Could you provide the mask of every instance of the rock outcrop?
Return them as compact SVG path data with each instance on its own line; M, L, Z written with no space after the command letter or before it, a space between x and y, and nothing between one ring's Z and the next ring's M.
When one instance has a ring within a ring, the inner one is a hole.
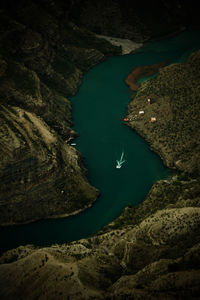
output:
M77 135L72 129L71 104L68 98L76 92L81 82L83 74L91 67L104 59L106 55L120 53L120 49L104 41L100 40L88 31L81 29L65 20L61 24L58 20L61 16L57 8L58 16L49 12L48 8L36 1L24 1L24 5L8 1L0 11L0 23L1 27L0 38L0 95L0 136L1 140L0 153L0 179L1 183L0 192L0 225L8 225L19 223L24 223L44 218L63 216L76 213L90 206L95 200L99 193L96 189L90 186L87 180L86 171L81 154L67 143Z
M62 245L53 245L49 247L36 247L32 245L22 246L4 253L0 259L0 280L1 284L0 295L1 299L33 299L37 298L44 299L111 299L115 300L122 299L197 299L200 292L200 272L199 268L200 258L200 240L199 236L200 216L200 186L199 177L193 169L192 172L182 173L175 175L170 179L159 181L153 186L146 198L138 207L127 207L121 216L91 238L85 239ZM186 78L192 79L191 74L195 74L194 78L198 77L197 67L199 52L190 56L186 63L178 65L182 72L190 72ZM177 65L172 65L161 69L160 75L155 79L150 81L151 87L155 88L157 79L161 88L166 78L170 78ZM149 81L142 84L137 93L136 98L147 88ZM179 88L180 93L176 100L184 110L181 100L183 96ZM162 89L157 88L157 99L162 96ZM137 101L130 104L133 110ZM179 87L185 82L180 79ZM155 103L146 105L153 107ZM165 138L168 142L168 134ZM147 134L151 137L151 132ZM181 133L177 133L178 138ZM34 117L29 115L30 119Z
M193 174L194 177L199 176L200 172L200 167L198 158L200 149L199 138L199 111L200 107L199 88L199 82L200 74L199 70L200 58L200 50L190 56L184 63L180 63L172 64L166 67L161 68L158 76L143 83L134 98L129 105L128 112L129 126L137 131L148 140L152 148L161 156L168 167L178 169L182 172ZM144 110L144 115L139 115L140 110ZM153 99L152 104L148 102L148 99Z
M80 25L98 34L128 39L138 42L144 42L155 38L162 37L184 29L185 28L199 28L199 20L197 3L186 0L182 1L169 1L163 0L145 1L131 2L128 0L103 0L97 3L92 0L79 0L74 2L74 7L71 12L70 17Z
M163 202L163 209L157 210L161 202L158 191L161 192L163 182L157 188L157 194L154 193L154 207L156 212L146 217L135 208L135 213L132 214L132 219L140 215L137 225L131 224L106 231L89 239L85 239L65 245L54 245L50 247L38 248L31 246L24 246L7 252L0 258L0 279L1 285L0 294L3 299L19 298L24 299L34 299L38 296L42 299L93 299L143 299L178 299L195 298L199 293L200 272L199 267L200 258L199 253L200 248L198 230L200 223L200 207L194 205L194 201L182 203L176 198L175 203L171 207ZM146 203L151 202L151 197L147 196Z
M145 200L137 207L127 207L121 216L92 237L67 244L44 247L37 247L33 245L22 246L5 252L0 258L0 298L5 300L18 299L72 299L155 299L198 299L200 292L200 240L199 236L200 216L199 145L199 78L200 52L196 52L184 64L175 64L162 68L158 77L141 84L129 108L130 127L136 130L150 142L154 150L161 154L167 165L180 171L170 179L155 183ZM28 222L36 219L74 213L90 205L96 199L98 191L89 185L81 155L66 142L77 135L71 128L71 107L68 97L76 92L84 72L93 65L104 59L105 55L119 53L119 49L112 47L108 42L96 38L90 33L68 22L81 13L73 8L78 4L82 5L86 1L21 1L23 5L16 1L2 1L4 7L0 11L0 138L1 142L0 155L0 177L1 181L0 200L0 224ZM119 17L119 1L109 1L109 5L104 7L105 13L101 20L114 12L115 17L111 27L102 22L99 33L110 34L116 29L116 24L124 24ZM92 18L86 19L87 12L93 2L87 1L86 10L82 11L81 22L89 27L100 25L97 17L92 24ZM119 35L136 36L142 26L139 21L135 33L130 27L122 26ZM174 5L174 18L180 4L176 0L169 4L165 1L158 1L167 8L164 13L169 17L168 13ZM102 6L100 1L93 16L99 16ZM146 30L140 40L149 38ZM147 98L154 98L154 104L147 103ZM148 123L151 117L156 117L157 122ZM137 116L140 109L144 109L144 115ZM184 10L179 9L179 17ZM182 6L187 6L186 0Z

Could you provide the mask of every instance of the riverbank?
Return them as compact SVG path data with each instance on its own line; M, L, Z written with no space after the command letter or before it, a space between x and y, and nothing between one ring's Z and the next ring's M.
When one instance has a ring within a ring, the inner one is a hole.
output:
M160 68L164 67L167 63L168 62L163 62L155 64L148 66L141 66L134 68L130 74L127 77L125 81L129 86L132 92L133 91L137 91L141 85L141 84L137 82L140 78L147 76L153 75L154 73L158 72Z
M144 137L155 151L160 154L168 167L177 169L190 174L199 174L200 166L199 168L198 157L199 145L197 137L199 133L198 124L198 118L199 104L197 91L198 81L198 72L196 67L199 63L200 57L200 52L196 52L189 57L185 63L180 63L172 64L166 67L161 68L158 76L143 83L130 103L128 109L128 116L129 121L128 125ZM144 111L144 115L139 115L140 110ZM187 82L187 93L185 89L185 82ZM152 99L152 102L148 102L148 99Z
M82 207L87 208L97 199L98 193L96 189L90 185L87 179L87 172L80 153L65 142L78 135L72 130L72 108L69 98L76 93L83 79L83 75L93 66L104 60L107 56L120 54L120 49L107 42L96 38L92 33L78 27L67 21L63 21L62 26L58 25L60 21L57 15L52 14L45 8L41 9L41 4L31 1L22 6L16 6L14 15L10 6L0 9L0 25L4 33L0 35L1 48L0 53L0 104L1 108L0 117L1 156L0 165L0 178L1 182L0 201L0 225L24 224L51 217L68 216L81 211ZM40 22L34 22L39 18Z
M5 252L0 259L0 296L4 299L13 299L20 298L33 300L37 298L50 299L61 299L69 297L73 300L82 299L102 299L120 300L128 298L133 299L191 299L200 294L200 272L199 268L200 254L199 234L200 218L200 185L199 176L194 167L198 165L198 159L199 147L197 135L199 136L199 77L200 53L198 52L190 56L184 64L174 64L161 68L157 78L151 79L141 84L129 105L129 123L132 129L144 132L151 145L155 145L157 150L164 149L164 157L168 157L167 165L176 162L174 155L178 155L184 164L183 171L178 167L179 173L171 178L157 181L152 187L145 199L140 205L134 206L129 205L121 216L96 234L85 239L59 245L54 243L51 247L22 246ZM139 175L135 167L139 160L139 170L144 159L145 169L141 173L137 186L144 181L144 177L148 171L152 171L152 167L146 167L150 160L144 155L132 165L131 160L135 155L135 141L128 161L132 166L129 176L126 167L120 170L122 177L116 171L112 163L112 176L116 176L114 182L114 192L106 202L106 206L114 197L114 204L110 206L112 211L117 204L118 193L120 200L126 201L127 196L124 192L120 194L120 189L123 177L126 183L130 178L131 190ZM96 105L108 98L99 95L104 88L99 88L90 81L86 88L92 95L91 86L97 91L99 98L92 96L91 101L97 111L95 119L103 112L101 121L100 136L102 136L102 123L109 127L105 121L105 111ZM72 231L75 226L62 226L57 230L48 223L46 234L50 233L50 237L55 233L57 239L63 232L66 239L67 230ZM88 227L92 227L98 218L102 219L109 210L107 206L102 214L97 207L97 215L93 223L85 212ZM112 112L115 106L117 97L113 97L113 88L109 99L114 99L112 106ZM121 66L113 70L113 65L109 63L114 74L124 66L124 60ZM101 148L97 157L106 157ZM95 150L89 145L89 158ZM98 167L102 167L102 160L97 159ZM149 122L151 117L156 117L156 122ZM185 147L178 152L181 142ZM138 115L140 109L144 109L144 114ZM98 143L92 139L94 145L100 148ZM40 233L41 227L35 233L36 237ZM99 177L103 177L96 166ZM86 103L80 97L84 108ZM76 230L81 231L81 226L77 226ZM120 103L124 93L124 89L120 97ZM90 117L89 129L93 121ZM144 185L140 185L139 190L144 189ZM111 118L111 113L109 109L109 119L116 120ZM104 79L110 86L110 80ZM105 153L108 157L108 146ZM148 103L149 98L155 100ZM109 181L109 190L111 185L110 176ZM107 73L102 69L103 76ZM94 79L94 72L90 77ZM84 113L82 107L79 112ZM132 141L130 137L129 148ZM111 156L113 160L113 147ZM120 180L116 181L117 175ZM15 235L19 238L16 230Z
M56 298L67 296L74 300L82 298L103 300L108 298L114 300L123 299L128 295L132 298L137 296L140 300L141 295L147 299L155 298L155 286L156 288L156 299L163 299L163 297L173 300L175 295L185 296L189 299L199 291L199 249L200 251L198 229L200 225L200 209L197 205L198 201L197 189L199 185L197 181L189 182L180 181L178 185L176 178L173 183L169 181L156 182L145 201L137 208L127 208L124 213L115 223L111 224L107 232L97 234L88 239L83 239L67 244L60 245L56 244L49 247L37 247L30 245L18 247L3 254L0 259L0 279L1 285L0 294L4 299L15 298L19 294L24 299L33 299L41 294L41 288L35 288L35 283L42 288L43 295L49 299L52 295Z
M90 208L94 204L97 199L99 195L100 194L98 190L96 190L97 195L96 196L93 201L86 206L84 206L80 209L74 210L73 212L69 213L65 213L55 214L51 216L47 216L46 215L45 220L55 219L59 219L75 216L81 213ZM31 223L37 222L45 219L44 218L43 216L41 219L35 218L37 219L31 219L27 221L23 222L17 222L1 223L0 226L4 227L10 226L8 227L14 226L27 225Z
M140 43L134 42L128 39L125 39L113 37L102 35L97 35L95 36L101 39L107 40L109 42L114 46L122 47L121 48L122 52L122 56L123 55L132 53L137 50L143 46L143 43Z

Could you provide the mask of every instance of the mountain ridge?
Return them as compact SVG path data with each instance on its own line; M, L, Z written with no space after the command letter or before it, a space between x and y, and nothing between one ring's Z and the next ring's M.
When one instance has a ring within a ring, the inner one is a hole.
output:
M146 138L157 152L166 144L163 151L168 166L174 167L177 172L169 179L156 182L142 203L136 207L127 207L121 216L90 238L72 242L68 244L39 247L28 245L9 250L0 256L0 295L2 299L117 299L197 299L200 293L200 251L199 226L200 220L199 173L197 141L193 142L192 129L188 131L189 118L192 108L185 105L185 84L192 90L192 97L196 108L192 114L192 124L196 126L199 113L199 96L197 83L199 78L199 52L191 55L187 62L163 67L157 77L141 84L134 99L130 103L128 112L130 120L148 97L154 97L156 102L152 104L145 103L145 114L141 120L131 120L129 125ZM51 6L47 0L39 1L2 1L4 5L0 12L1 17L0 48L0 95L1 108L0 112L1 160L1 187L0 218L2 224L19 223L69 212L88 207L98 197L98 191L89 185L82 156L66 142L77 135L72 129L71 107L68 97L76 92L84 73L92 66L101 61L108 55L121 54L121 49L95 37L92 33L84 29L83 25L91 29L93 17L101 12L102 2L91 19L86 19L87 8L81 18L82 29L75 24L81 10L75 11L75 5L83 1L68 1L69 8L63 1L51 1ZM150 38L149 31L144 30L145 26L138 17L138 26L135 32L128 31L128 35L144 41ZM119 9L119 1L109 1L110 6L105 7L105 16L115 12L114 25L118 24L117 16L122 15ZM175 18L178 11L181 22L175 23L174 30L181 27L183 19L180 14L187 11L178 10L179 0L173 3ZM174 122L164 135L162 129L168 125L169 119L165 116L161 117L163 106ZM108 28L105 22L101 27L100 34L114 33L116 26ZM177 158L174 154L173 140L182 162L177 163ZM187 154L180 146L180 142L186 138ZM155 124L148 122L154 112L158 120ZM117 34L121 37L127 27L125 23ZM177 126L183 124L182 116L186 117L185 127ZM168 4L167 13L173 7ZM184 1L186 8L191 2ZM190 82L185 81L190 74ZM177 141L172 137L176 133ZM87 7L92 5L88 0ZM66 23L60 24L59 19ZM166 79L171 82L168 86Z

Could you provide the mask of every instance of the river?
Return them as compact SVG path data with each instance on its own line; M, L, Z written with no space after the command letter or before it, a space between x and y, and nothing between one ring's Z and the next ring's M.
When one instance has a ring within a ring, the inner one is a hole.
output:
M169 172L157 155L151 151L148 145L140 136L125 125L123 121L127 111L127 106L130 100L130 93L129 88L125 83L125 79L132 69L137 66L154 64L162 61L181 62L192 52L200 48L200 31L184 32L173 38L147 44L139 51L134 54L111 57L94 67L85 74L82 84L77 94L71 98L73 110L74 129L81 135L75 140L77 149L81 152L85 158L88 170L88 178L91 184L100 189L101 195L91 208L76 216L60 219L43 220L31 224L0 228L1 242L0 252L25 244L48 245L55 243L64 243L90 236L114 219L118 217L127 205L138 205L145 197L155 181L167 177ZM125 161L121 169L116 169L116 159L119 159L123 150Z

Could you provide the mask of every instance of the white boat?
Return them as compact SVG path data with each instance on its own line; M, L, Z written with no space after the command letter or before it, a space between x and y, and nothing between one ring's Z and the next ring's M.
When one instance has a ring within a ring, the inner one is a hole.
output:
M76 143L72 143L69 145L74 146L76 145Z
M124 153L123 150L121 156L119 160L116 160L117 164L116 165L117 170L118 168L119 170L125 161L123 158L124 157Z

